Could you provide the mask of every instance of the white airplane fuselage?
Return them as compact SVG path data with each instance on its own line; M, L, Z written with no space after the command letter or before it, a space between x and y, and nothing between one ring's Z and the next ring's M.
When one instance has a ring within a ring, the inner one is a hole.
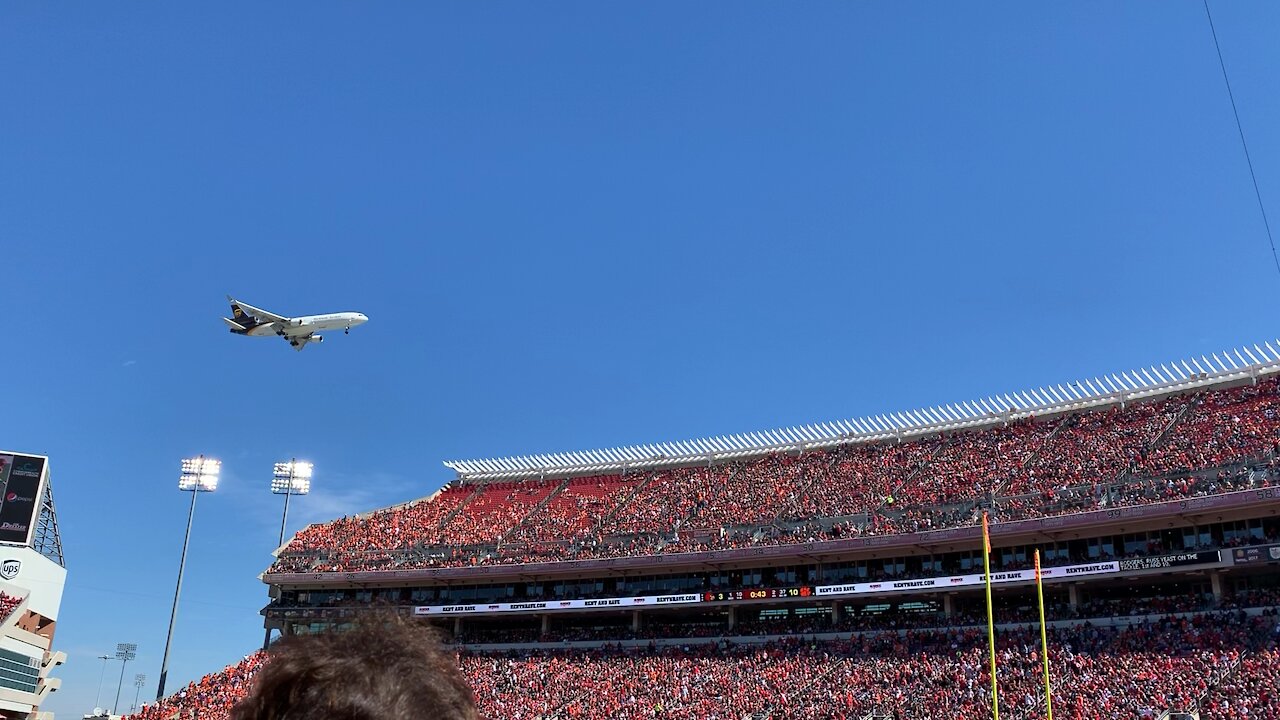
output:
M355 312L342 312L291 318L278 331L274 324L266 324L251 328L244 334L250 336L305 335L309 333L330 330L341 330L345 331L367 322L368 318L364 314Z

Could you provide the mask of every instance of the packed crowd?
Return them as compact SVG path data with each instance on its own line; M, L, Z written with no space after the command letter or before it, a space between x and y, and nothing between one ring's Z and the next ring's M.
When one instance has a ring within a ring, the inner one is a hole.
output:
M125 716L132 720L226 720L230 709L248 693L254 675L266 659L266 653L259 651L248 656L239 663L228 667L220 672L210 674L153 704L145 705L133 715Z
M1151 449L1140 462L1144 474L1154 476L1203 468L1217 467L1231 462L1235 458L1257 456L1275 449L1277 438L1276 428L1280 420L1280 401L1274 380L1269 380L1254 386L1246 386L1223 392L1205 394L1198 403L1193 404L1164 442Z
M0 590L0 622L6 621L21 603L24 597L18 596L12 596Z
M1280 381L1272 378L1261 383L1039 421L1031 417L1001 427L893 442L851 444L802 454L782 453L727 464L667 469L619 476L450 486L430 500L304 529L280 554L271 572L435 567L538 562L782 544L860 535L911 532L976 523L985 508L997 522L1190 497L1258 486L1271 480L1222 467L1273 463L1280 438Z
M562 491L554 495L544 506L528 515L506 539L506 543L572 541L584 539L595 521L623 502L637 488L637 480L625 480L620 476L573 478Z
M458 660L475 693L482 715L490 720L721 719L784 717L802 720L853 720L874 712L897 718L983 717L989 709L989 681L984 632L974 627L872 633L825 641L798 635L762 644L736 644L725 640L632 648L605 646L586 650L553 648L489 654L460 650ZM1276 718L1280 712L1276 695L1280 673L1277 616L1232 611L1168 617L1115 628L1085 623L1049 630L1050 659L1056 715L1077 720L1155 718L1167 710L1203 709L1205 718ZM1039 636L1031 627L998 633L997 657L1002 715L1023 720L1044 717ZM224 720L230 707L243 696L264 655L256 654L218 674L211 675L129 718L139 720L198 717L204 720Z
M470 499L477 489L470 487L450 486L430 498L360 516L345 517L328 523L309 525L288 542L287 548L291 552L333 551L340 548L347 553L361 553L392 550L417 544L424 530L433 529Z
M1201 706L1200 717L1204 720L1280 720L1280 649L1274 647L1264 650L1253 656L1243 658L1233 674L1210 691Z

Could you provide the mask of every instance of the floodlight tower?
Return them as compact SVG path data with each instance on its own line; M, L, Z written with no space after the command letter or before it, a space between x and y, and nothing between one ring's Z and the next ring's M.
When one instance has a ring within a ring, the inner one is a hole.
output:
M290 498L294 495L307 495L310 489L314 468L312 463L298 460L294 458L287 462L281 462L275 463L271 488L272 493L285 496L284 505L278 543L278 548L283 546L286 531L287 519ZM263 649L268 647L272 630L268 627L265 631Z
M111 659L111 656L105 654L101 656L97 656L97 659L103 660L102 669L100 676L100 680L94 705L95 708L100 708L100 699L105 673L107 662Z
M167 675L167 667L174 630L188 547L197 496L202 492L213 492L217 488L220 471L220 461L206 458L202 455L195 458L182 460L181 472L178 489L184 492L191 492L191 501L177 580L166 642L159 679L156 699L160 700L163 696Z
M290 497L294 495L308 495L310 488L314 467L312 463L293 459L288 462L275 463L271 489L273 494L283 494L285 498L278 547L283 546L286 528Z
M114 657L122 661L120 678L112 714L118 715L118 707L125 669L127 662L136 658L136 653L137 647L136 643L119 643Z
M146 684L146 675L141 673L135 675L135 699L130 712L136 712L141 688Z

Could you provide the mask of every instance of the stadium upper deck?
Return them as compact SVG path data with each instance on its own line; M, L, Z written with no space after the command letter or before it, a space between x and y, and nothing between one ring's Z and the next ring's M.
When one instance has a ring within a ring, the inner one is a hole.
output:
M1065 386L931 410L733 438L534 458L449 463L461 476L438 494L413 503L304 529L282 549L269 573L274 583L326 573L557 562L580 559L655 556L681 552L820 543L972 525L984 509L999 522L1101 511L1254 488L1248 475L1213 473L1224 466L1273 462L1280 431L1280 353L1268 346Z

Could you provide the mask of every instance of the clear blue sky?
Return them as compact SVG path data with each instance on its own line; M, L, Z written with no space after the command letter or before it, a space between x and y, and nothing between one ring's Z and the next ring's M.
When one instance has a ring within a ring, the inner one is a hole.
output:
M486 3L5 4L0 9L0 302L6 322L0 447L50 454L70 576L56 642L70 657L50 709L70 718L91 708L101 667L93 657L123 640L139 643L135 671L157 679L188 498L175 489L179 458L203 452L225 460L223 488L198 508L169 687L235 660L260 642L265 588L257 579L276 540L281 502L267 492L271 462L297 455L317 463L316 493L296 503L290 527L426 495L451 477L440 461L688 438L917 407L1091 375L1275 337L1278 277L1269 252L1200 2L976 4L848 3ZM1280 5L1258 1L1215 4L1217 23L1273 224L1280 214ZM283 314L361 310L369 325L298 354L278 340L231 337L219 321L225 292Z

